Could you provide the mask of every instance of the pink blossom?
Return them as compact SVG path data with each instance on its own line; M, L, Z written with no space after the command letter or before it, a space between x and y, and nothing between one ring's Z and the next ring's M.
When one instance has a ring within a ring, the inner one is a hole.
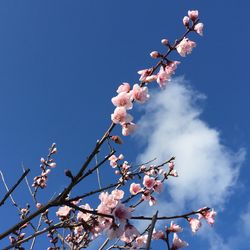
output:
M118 203L118 202L114 197L113 195L108 194L108 192L103 192L99 195L99 199L100 199L102 204L110 208L114 208Z
M163 66L161 66L159 71L157 75L157 80L156 80L158 84L159 84L161 88L165 86L167 82L170 78L169 74L167 73L169 72L166 72Z
M56 213L56 215L62 219L64 219L68 217L69 216L72 209L71 207L67 206L62 206L64 207L60 207Z
M152 235L152 239L157 240L161 239L165 239L165 235L163 231L156 231L154 230Z
M115 208L112 213L116 219L118 219L121 223L125 223L127 219L128 220L131 216L131 208L128 208L124 206L126 205L119 203L121 204L118 204Z
M140 235L139 231L134 226L130 224L126 224L125 227L123 235L120 238L120 240L125 241L123 242L129 243L135 238Z
M163 188L163 184L160 180L156 180L158 181L155 181L155 183L153 187L154 191L158 192L158 193L162 192Z
M107 231L107 235L110 240L117 238L118 238L123 234L124 230L122 227L118 226L117 225L113 223Z
M117 165L118 158L114 155L113 155L109 157L110 165L110 167L111 165L114 169Z
M126 93L130 91L130 84L125 82L126 83L122 83L118 88L116 92L118 93L118 94L122 92L126 92Z
M143 184L146 188L151 189L153 187L155 183L155 179L150 177L147 175L145 175L143 180Z
M195 21L198 17L198 13L199 15L198 10L189 10L188 13L189 18L193 21Z
M119 107L125 107L127 109L132 109L133 105L131 99L131 95L130 93L122 92L120 93L116 96L111 99L112 102L114 106Z
M200 35L202 36L203 35L203 31L204 25L203 23L199 23L194 26L194 30Z
M143 103L149 99L148 88L146 86L142 87L141 88L138 84L134 84L132 92L132 98L138 102Z
M188 245L188 243L180 239L176 233L174 233L173 240L173 244L171 250L174 250L179 249L185 247L189 246Z
M195 233L200 229L201 225L201 224L200 220L193 218L189 218L189 220L188 218L189 222L192 232Z
M115 200L121 200L124 196L124 191L122 190L116 189L112 191L111 194Z
M170 227L166 229L168 233L169 232L176 233L184 231L183 230L180 226L176 224L172 221L171 222Z
M178 177L178 173L177 170L173 169L172 171L171 169L170 176L177 177Z
M202 214L199 214L198 220L199 219L204 218L207 222L209 225L213 225L215 222L215 217L217 213L212 209L213 210L207 210L202 212ZM202 210L206 208L206 207L203 208L199 210Z
M150 196L149 202L149 206L154 206L156 203L156 199L152 196Z
M138 237L137 237L135 241L136 241L136 242L135 246L140 248L144 246L146 244L148 237L148 235L143 235Z
M157 76L153 75L151 75L152 71L151 67L150 69L146 69L138 71L138 74L142 75L141 76L139 80L143 82L151 82L155 80L156 80Z
M79 211L77 215L77 220L80 221L88 221L90 219L91 215L90 213L84 213L80 211ZM88 210L94 210L88 205L90 204L84 204L86 205L81 205L80 208Z
M176 47L178 53L183 57L187 56L186 55L191 53L193 48L196 47L196 43L192 41L187 38L183 38L183 39Z
M142 189L140 185L141 184L132 183L130 186L130 193L133 195L135 195L142 191Z
M189 22L190 20L188 16L184 16L183 21L184 26L188 26L187 27L189 26Z
M116 123L124 123L128 122L127 123L131 122L133 118L131 118L133 117L126 112L126 108L124 107L117 107L114 111L113 115L112 113L111 115L111 119L114 123L118 124Z
M126 122L122 124L122 135L127 136L134 132L136 128L136 125L134 123L130 122L128 123Z
M118 157L119 160L123 160L124 159L124 155L122 154L121 153Z

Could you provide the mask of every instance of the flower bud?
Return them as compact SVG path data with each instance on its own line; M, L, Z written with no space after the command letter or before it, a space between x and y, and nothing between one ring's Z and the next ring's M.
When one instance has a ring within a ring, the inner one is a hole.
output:
M184 26L189 27L189 22L190 20L188 16L184 16L183 21Z
M169 43L170 42L166 39L162 39L161 42L163 45L168 45Z
M160 53L156 51L152 51L150 54L151 57L154 58L158 58L160 55Z
M193 21L195 21L198 17L198 10L189 10L188 13L189 18Z

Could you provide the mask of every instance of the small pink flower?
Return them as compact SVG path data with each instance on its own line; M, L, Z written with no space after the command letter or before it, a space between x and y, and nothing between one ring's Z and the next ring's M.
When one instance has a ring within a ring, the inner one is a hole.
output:
M207 222L208 224L212 226L215 222L215 217L217 213L212 209L213 210L207 210L202 212L202 214L199 214L199 218L198 219L204 218ZM200 210L202 210L201 208Z
M154 230L152 235L152 239L156 240L163 239L164 240L165 239L165 235L163 231L156 231Z
M196 47L196 43L192 41L187 38L183 38L182 40L176 47L177 52L183 57L187 56L186 55L191 53L193 48Z
M178 173L175 169L171 170L170 175L170 176L177 177L178 177Z
M169 228L166 228L167 232L168 232L171 233L169 232L176 233L184 231L183 230L180 226L176 224L175 224L172 220Z
M184 16L183 21L184 26L188 26L187 27L189 26L189 22L190 20L188 16Z
M146 188L150 189L154 186L155 182L155 179L150 177L146 175L145 175L143 180L143 184Z
M111 194L112 196L113 194L114 199L117 200L121 200L124 196L124 191L122 190L116 189L112 191Z
M156 205L156 199L152 196L150 196L149 202L149 206L153 206Z
M201 36L203 35L203 31L204 25L203 23L199 23L194 26L194 30Z
M112 213L116 219L118 219L121 223L125 223L126 221L127 220L131 218L131 208L128 208L124 206L126 205L119 203L121 204L118 204L115 208Z
M155 181L155 183L153 187L154 191L158 192L158 193L162 192L163 188L163 184L160 180L156 180L158 181Z
M143 246L147 243L148 235L147 234L145 235L144 235L137 237L135 241L135 245L134 246L138 248L144 247Z
M151 82L155 80L156 80L157 76L153 75L151 75L152 69L151 67L150 69L146 69L138 71L138 74L142 75L141 76L139 80L143 82Z
M114 106L119 107L125 107L127 109L132 109L133 105L131 99L131 95L130 93L122 92L120 93L116 96L111 99L112 102Z
M170 76L168 73L169 72L166 72L163 66L161 66L159 71L157 75L157 80L156 80L157 82L160 86L162 89L166 84L168 80L169 82Z
M117 165L118 158L114 155L113 155L109 157L110 165L111 167L115 168Z
M111 119L114 123L118 124L116 123L123 123L127 122L128 123L132 121L133 117L126 112L126 108L122 107L117 107L114 111L113 115L112 113L111 115Z
M200 229L201 225L201 224L200 220L194 218L190 218L188 219L192 232L195 233Z
M179 249L185 247L189 246L188 245L188 243L180 239L176 233L174 233L173 240L173 244L171 250L174 250Z
M142 87L141 88L138 84L134 84L132 92L132 98L138 102L143 103L149 99L148 88L146 86Z
M121 235L122 235L124 231L122 227L120 227L113 223L107 231L107 235L110 240L121 237Z
M194 21L198 18L198 14L199 14L198 10L189 10L188 13L189 18L193 21Z
M106 206L106 207L113 208L118 204L118 202L114 197L113 195L108 194L108 192L103 192L99 195L99 199L100 199L102 204Z
M134 132L136 128L136 125L134 123L130 122L128 123L123 123L122 126L122 134L123 136L127 136Z
M117 92L118 94L122 92L125 92L126 93L130 91L130 87L129 83L126 83L126 82L122 84L118 87Z
M84 213L80 211L79 211L77 215L77 220L80 221L88 221L90 219L91 215L90 213ZM87 210L94 210L88 205L90 204L84 204L86 205L82 205L79 207Z
M68 206L62 206L64 207L60 207L56 213L56 215L62 219L66 219L70 214L70 213L72 210L72 208Z
M142 189L140 185L141 184L132 183L130 186L130 193L133 195L135 195L142 191Z
M129 243L135 238L140 235L139 231L134 226L130 224L126 224L125 227L123 235L120 238L120 240L125 241L123 242Z

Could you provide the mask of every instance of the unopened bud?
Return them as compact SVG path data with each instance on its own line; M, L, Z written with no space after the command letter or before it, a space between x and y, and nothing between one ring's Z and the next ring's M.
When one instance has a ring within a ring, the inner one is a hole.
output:
M112 140L117 144L122 144L123 143L122 139L118 136L114 135L116 136L111 136L111 140Z
M168 45L169 43L170 42L166 39L162 39L161 42L163 45Z
M160 55L160 53L156 51L152 51L150 54L151 57L154 58L158 58Z
M193 21L195 21L198 17L198 10L189 10L188 13L189 18Z
M190 20L188 16L184 16L183 21L184 26L189 27L189 22Z

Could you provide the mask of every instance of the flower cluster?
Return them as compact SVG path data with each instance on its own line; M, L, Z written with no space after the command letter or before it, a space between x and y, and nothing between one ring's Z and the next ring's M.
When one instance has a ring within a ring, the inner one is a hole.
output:
M32 186L36 188L40 188L42 189L46 187L48 178L48 175L51 171L51 169L56 167L56 164L53 158L52 159L52 155L57 153L57 150L56 145L54 142L51 147L50 149L49 147L49 153L47 157L47 159L41 158L41 163L40 167L42 171L40 175L34 177L34 180Z

